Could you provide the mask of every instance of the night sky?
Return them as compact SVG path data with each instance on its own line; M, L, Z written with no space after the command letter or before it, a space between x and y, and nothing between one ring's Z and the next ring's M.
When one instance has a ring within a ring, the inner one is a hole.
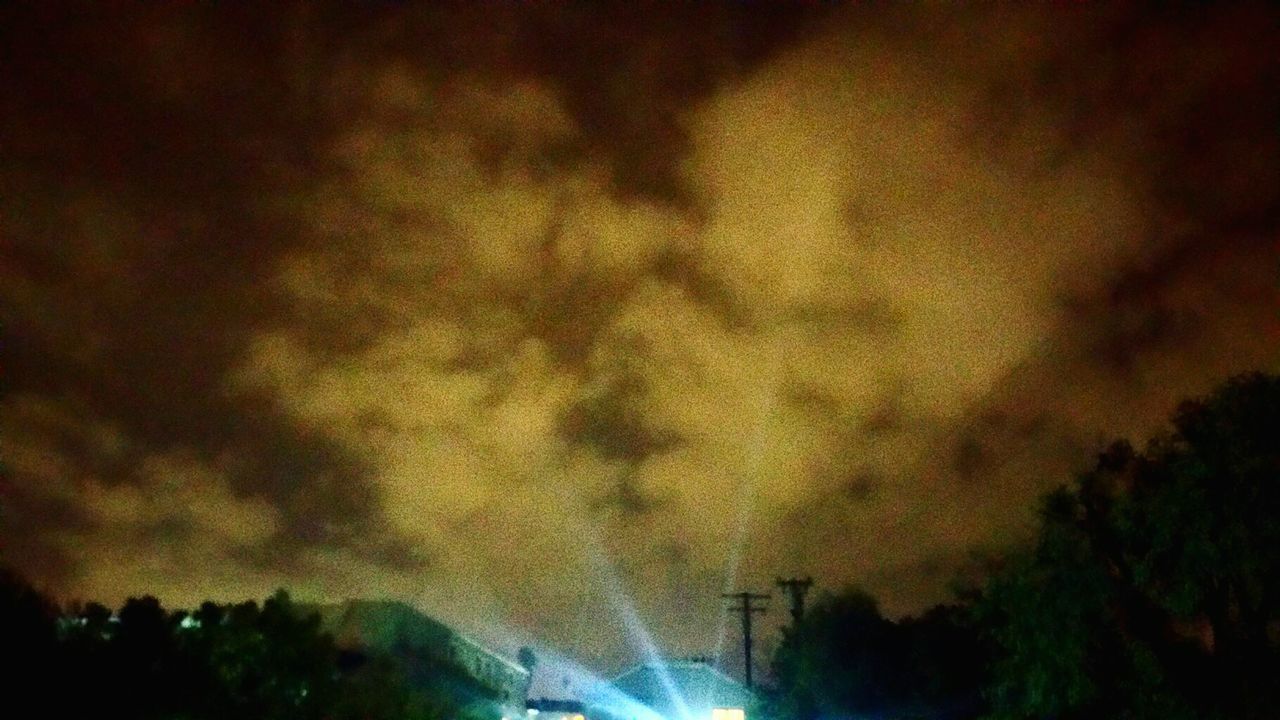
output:
M821 587L864 586L894 615L947 599L948 586L1031 533L1036 498L1087 464L1110 437L1149 437L1181 397L1203 393L1234 372L1280 369L1280 14L1263 4L1054 4L906 7L696 3L396 5L21 3L0 3L0 557L65 601L153 593L171 605L260 597L283 585L302 598L397 597L506 648L535 640L608 668L637 657L622 628L630 603L659 646L677 655L717 651L726 589L769 589L776 574L813 574Z

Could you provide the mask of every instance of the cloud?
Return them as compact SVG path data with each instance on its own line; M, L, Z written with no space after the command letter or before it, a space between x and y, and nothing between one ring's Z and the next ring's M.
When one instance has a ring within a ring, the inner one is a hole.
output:
M656 12L611 8L280 10L278 21L255 23L248 51L234 49L248 18L233 10L162 10L111 19L144 50L127 58L94 37L94 20L19 9L5 47L26 91L3 100L2 140L19 151L0 170L5 401L1 423L9 510L0 537L29 570L67 594L119 594L150 587L184 603L199 595L260 594L281 583L317 597L381 594L410 600L499 642L534 635L610 666L633 656L617 626L626 596L663 646L686 655L716 647L723 589L765 588L776 574L813 573L823 585L866 584L895 613L944 598L949 576L1027 534L1034 498L1085 462L1105 437L1152 432L1176 400L1239 370L1277 367L1275 59L1276 14L1261 5L1153 13L1111 8L856 8L763 15L706 3Z

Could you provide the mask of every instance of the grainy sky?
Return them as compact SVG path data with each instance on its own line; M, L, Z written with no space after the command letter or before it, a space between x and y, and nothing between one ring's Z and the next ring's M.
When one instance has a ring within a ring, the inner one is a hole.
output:
M775 574L810 573L827 589L857 583L900 614L946 599L948 583L1027 535L1037 495L1071 477L1109 437L1146 438L1179 399L1246 369L1280 370L1280 55L1280 19L1263 3L1168 9L1166 4L794 7L640 2L622 4L238 5L3 3L0 14L0 422L0 554L63 599L155 594L173 604L264 595L282 584L304 598L399 597L486 639L545 642L608 669L636 656L621 627L626 597L659 646L678 655L716 651L724 589L768 589Z

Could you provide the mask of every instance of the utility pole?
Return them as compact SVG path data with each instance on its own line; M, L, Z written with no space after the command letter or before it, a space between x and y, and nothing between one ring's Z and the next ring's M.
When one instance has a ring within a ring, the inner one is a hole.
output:
M798 626L804 614L805 597L813 582L812 578L807 576L803 578L776 578L776 585L786 593L790 601L793 627Z
M750 690L753 686L752 673L752 615L756 613L763 613L767 611L767 606L752 603L755 601L760 601L768 599L769 595L744 591L736 593L723 594L722 598L738 600L740 604L727 609L731 611L740 613L742 617L742 630L744 649L744 675L746 687Z

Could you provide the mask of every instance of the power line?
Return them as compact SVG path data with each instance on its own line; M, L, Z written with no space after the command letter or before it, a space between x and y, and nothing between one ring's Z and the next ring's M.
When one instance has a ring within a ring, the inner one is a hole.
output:
M803 578L776 578L775 583L788 597L790 601L793 626L798 626L804 614L805 597L813 582L811 577L807 576Z
M769 599L770 595L741 591L743 592L722 594L722 598L738 600L739 604L728 609L729 611L740 613L742 618L742 630L744 649L744 673L745 683L748 689L753 688L752 669L752 614L767 612L767 606L752 603L755 601L761 601Z

